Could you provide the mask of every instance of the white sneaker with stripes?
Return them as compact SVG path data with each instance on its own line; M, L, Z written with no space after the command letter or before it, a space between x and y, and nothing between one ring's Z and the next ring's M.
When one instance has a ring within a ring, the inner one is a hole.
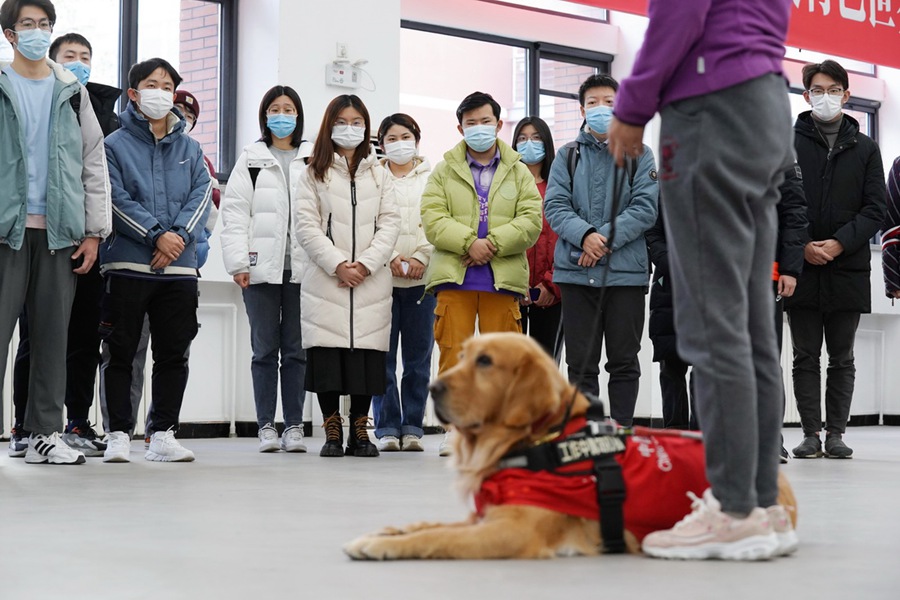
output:
M82 453L71 448L62 441L56 431L49 435L31 434L25 456L25 463L36 464L46 463L53 464L81 464L85 462L85 458Z

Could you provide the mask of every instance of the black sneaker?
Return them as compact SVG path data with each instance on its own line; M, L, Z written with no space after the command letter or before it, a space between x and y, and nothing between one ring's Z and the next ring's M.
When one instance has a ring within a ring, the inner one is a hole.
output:
M107 447L107 445L93 429L89 421L84 421L77 424L70 422L66 429L62 439L69 447L79 451L87 457L98 457L103 455Z
M789 455L788 452L782 444L780 451L780 463L783 464L787 464L789 459Z
M19 425L11 430L8 452L9 457L20 458L26 455L28 447L28 438L30 434Z
M843 459L847 459L852 458L853 450L844 443L841 434L828 434L827 433L824 446L825 450L824 456L828 458Z
M822 449L822 445L818 435L807 435L801 443L801 444L794 448L792 452L795 458L799 458L803 459L808 458L819 458L823 456Z

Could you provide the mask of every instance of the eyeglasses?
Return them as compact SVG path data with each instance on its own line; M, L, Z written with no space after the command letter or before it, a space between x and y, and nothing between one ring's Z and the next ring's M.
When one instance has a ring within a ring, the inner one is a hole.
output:
M53 28L53 23L48 19L43 19L38 22L30 18L26 18L16 22L16 25L20 27L22 31L30 31L38 28L44 31L50 32Z
M541 135L536 133L529 136L519 135L516 139L516 143L526 142L527 141L542 142Z
M826 93L831 96L842 96L846 90L838 87L834 87L826 90L822 88L814 88L807 90L810 96L817 97L821 97Z

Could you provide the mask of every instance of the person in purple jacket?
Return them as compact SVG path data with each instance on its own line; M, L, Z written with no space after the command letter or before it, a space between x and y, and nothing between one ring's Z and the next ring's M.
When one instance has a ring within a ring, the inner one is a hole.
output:
M697 410L706 445L707 476L712 487L693 502L693 512L672 529L651 534L642 541L645 554L664 558L758 560L794 552L798 539L783 508L776 504L783 394L773 319L772 268L776 248L778 188L793 159L790 106L782 66L791 0L649 0L649 27L631 76L621 84L609 135L610 150L620 165L641 153L644 126L658 110L662 116L659 176L668 235L679 355L694 366Z

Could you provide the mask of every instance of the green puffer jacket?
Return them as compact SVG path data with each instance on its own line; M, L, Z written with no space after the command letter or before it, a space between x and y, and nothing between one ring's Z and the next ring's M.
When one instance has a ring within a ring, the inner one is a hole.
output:
M47 60L56 78L50 116L50 150L47 184L47 209L46 220L49 250L57 250L79 244L86 237L107 237L111 230L110 190L101 128L93 111L88 92L67 69ZM20 250L24 238L27 208L27 154L18 102L7 76L3 74L0 78L0 165L4 165L0 172L0 241L15 250ZM80 93L80 115L76 115L70 97ZM0 70L10 63L2 62Z
M462 284L466 270L460 260L477 237L479 214L479 202L470 168L466 159L466 143L463 141L446 153L429 178L422 196L422 222L426 237L435 249L426 273L426 290L430 292L437 286L448 283ZM541 198L532 175L516 151L499 139L500 159L488 196L488 239L497 249L497 253L490 263L493 272L495 289L505 290L524 295L527 291L529 274L525 251L537 241L542 225Z

